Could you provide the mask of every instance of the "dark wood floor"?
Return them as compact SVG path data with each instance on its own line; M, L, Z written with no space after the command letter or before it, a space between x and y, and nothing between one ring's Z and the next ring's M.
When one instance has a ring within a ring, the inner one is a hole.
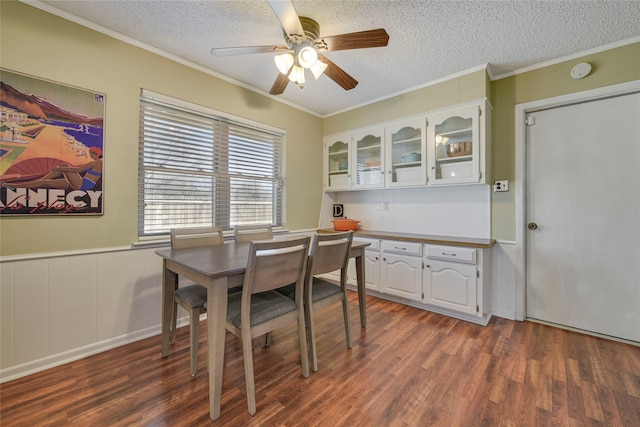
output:
M305 380L301 374L295 327L275 331L271 348L254 348L256 379L257 415L247 414L241 346L239 340L227 333L227 342L221 416L215 423L209 419L205 345L200 345L199 370L195 379L189 376L188 328L181 328L169 358L160 358L160 336L154 337L0 385L0 425L5 426L247 426L582 426L640 426L640 351L638 347L528 322L515 322L494 317L487 328L368 296L368 327L360 328L355 295L351 295L353 349L346 349L339 305L317 312L318 325L319 371ZM206 322L202 322L200 343L204 343Z

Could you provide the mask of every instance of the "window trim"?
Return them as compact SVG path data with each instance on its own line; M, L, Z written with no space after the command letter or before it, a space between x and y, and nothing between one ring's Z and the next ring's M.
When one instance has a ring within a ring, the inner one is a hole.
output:
M281 153L282 171L282 200L281 211L282 225L275 226L274 230L286 230L286 164L287 133L285 129L263 123L217 110L181 99L162 94L148 89L141 88L140 92L139 99L146 98L150 101L174 109L183 109L187 113L195 114L199 113L209 116L213 116L217 119L224 121L234 122L248 128L252 128L261 132L276 133L281 135L280 149ZM151 244L154 242L165 241L169 233L147 234L140 234L140 213L138 208L137 210L138 225L136 225L138 242L142 244ZM142 116L138 116L140 121L139 126L142 126ZM138 204L141 196L139 193L137 198ZM138 179L138 188L141 182ZM140 139L137 144L141 144Z
M140 89L140 95L158 102L165 103L169 107L177 108L181 107L191 111L197 111L206 114L210 114L220 118L237 122L247 126L250 126L263 131L280 133L283 134L286 140L287 130L243 117L227 113L208 107L181 99L166 95L147 89Z
M286 138L286 129L279 128L243 117L234 115L217 110L198 104L165 95L146 89L141 89L140 95L158 102L167 104L168 107L177 108L183 108L190 112L196 111L206 114L214 115L222 119L226 119L231 121L235 121L244 125L255 128L258 130L283 134L283 150Z

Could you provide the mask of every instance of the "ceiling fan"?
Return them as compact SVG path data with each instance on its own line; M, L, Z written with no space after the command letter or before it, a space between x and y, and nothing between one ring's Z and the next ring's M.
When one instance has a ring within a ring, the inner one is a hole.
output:
M282 25L286 45L275 45L217 48L211 49L211 53L216 56L225 56L261 53L276 53L274 60L280 73L276 79L270 91L273 96L283 93L289 81L301 85L305 80L305 70L309 69L317 80L323 73L346 90L353 89L359 83L354 78L322 54L322 52L388 46L389 34L383 28L331 36L321 37L319 24L314 20L310 18L298 16L291 0L267 0Z

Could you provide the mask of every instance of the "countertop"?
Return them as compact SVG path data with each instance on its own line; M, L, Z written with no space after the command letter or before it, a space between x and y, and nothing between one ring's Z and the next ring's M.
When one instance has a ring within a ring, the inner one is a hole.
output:
M467 238L436 235L430 235L406 233L401 233L385 231L367 230L358 230L354 232L354 237L359 237L377 239L403 241L431 244L459 246L478 248L490 248L497 242L493 239ZM321 229L317 232L334 232L334 229Z

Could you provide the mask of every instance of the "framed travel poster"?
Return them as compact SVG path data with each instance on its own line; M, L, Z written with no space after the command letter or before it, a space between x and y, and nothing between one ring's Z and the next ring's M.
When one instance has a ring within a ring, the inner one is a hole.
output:
M31 215L103 215L103 183L105 95L99 93L6 70L0 68L0 216Z

